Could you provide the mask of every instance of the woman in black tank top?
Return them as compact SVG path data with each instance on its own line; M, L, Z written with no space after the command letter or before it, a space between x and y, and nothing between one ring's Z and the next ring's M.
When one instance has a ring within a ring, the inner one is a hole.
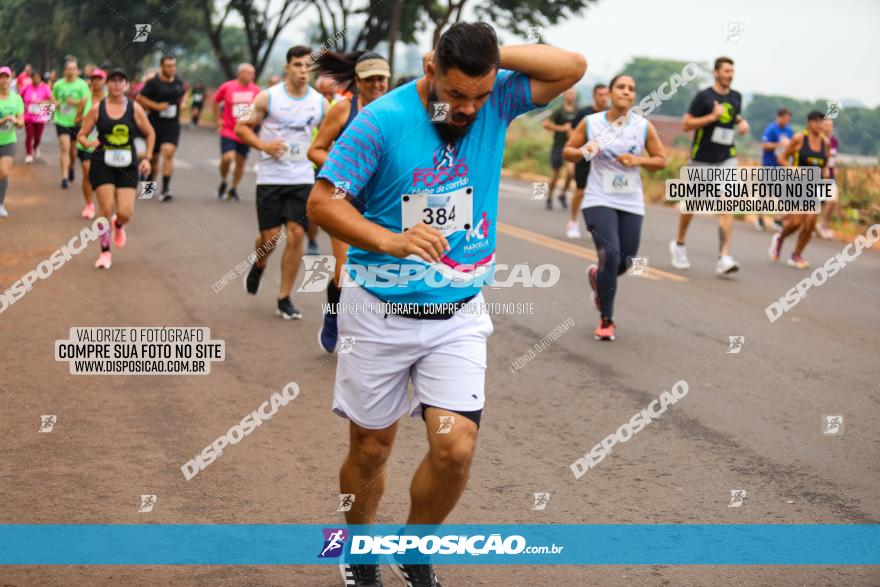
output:
M822 179L829 179L828 154L828 143L821 131L821 122L824 118L823 114L814 110L807 116L807 129L800 134L795 135L779 159L780 165L791 165L797 167L821 167ZM794 232L799 231L796 247L792 255L787 261L787 265L807 270L811 265L801 255L810 240L817 221L821 201L812 199L816 206L816 214L788 214L784 217L782 230L773 236L769 253L772 260L779 260L784 239Z
M133 217L139 175L148 175L150 171L150 158L155 142L155 133L142 107L124 96L128 83L127 75L120 69L113 69L107 77L108 96L92 107L84 119L77 139L83 147L95 149L92 157L89 178L98 200L100 217L104 219L101 237L101 253L95 264L96 268L110 269L111 264L110 241L110 225L112 224L114 244L120 249L126 242L125 226ZM145 139L147 146L145 156L138 165L138 155L133 142L138 130ZM88 136L95 128L99 137L90 143ZM143 198L152 197L145 191ZM111 222L105 220L112 217Z
M386 59L377 53L359 51L346 54L327 52L317 60L318 73L332 78L337 81L340 87L348 90L355 89L355 94L349 99L342 99L335 103L325 117L307 155L317 168L321 167L327 159L332 144L346 129L362 108L387 93L390 74L390 68ZM320 336L321 346L328 352L332 353L336 345L337 333L335 307L339 303L340 292L338 285L348 248L347 243L330 237L336 263L334 277L327 289L331 311L324 316L324 323ZM359 200L351 198L350 202L363 214L364 210ZM340 197L345 197L344 186L336 186Z

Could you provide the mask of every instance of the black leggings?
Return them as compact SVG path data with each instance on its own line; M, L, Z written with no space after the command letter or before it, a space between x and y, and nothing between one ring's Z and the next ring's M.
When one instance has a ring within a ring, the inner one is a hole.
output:
M618 276L624 273L632 263L632 257L636 255L639 245L641 227L643 216L607 207L587 207L582 210L586 225L592 236L597 250L598 259L597 287L602 317L612 318Z

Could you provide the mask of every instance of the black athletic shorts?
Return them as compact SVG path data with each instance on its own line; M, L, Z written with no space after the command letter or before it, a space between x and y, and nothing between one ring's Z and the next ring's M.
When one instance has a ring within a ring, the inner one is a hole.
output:
M249 146L245 144L226 137L221 136L220 149L221 147L221 155L233 149L239 155L245 158L248 156L250 148Z
M82 161L90 161L93 153L85 150L77 149L77 157Z
M120 168L107 166L104 161L103 151L97 150L92 154L89 175L89 180L94 189L108 183L113 184L118 188L137 188L138 184L138 170L136 161L128 167Z
M75 141L80 129L81 128L77 126L73 127L69 127L56 124L56 130L57 136L68 135Z
M308 221L306 211L306 206L313 184L298 184L294 185L257 185L256 194L256 202L259 230L262 231L283 226L287 222L295 222L301 225L304 229L308 227Z
M156 147L154 152L158 155L160 146L167 143L175 145L178 145L180 136L181 126L178 121L172 121L168 122L164 121L160 121L153 125L156 135L156 139L155 143Z
M563 157L563 147L558 149L552 149L550 158L551 162L551 166L553 170L557 170L565 164Z
M575 181L576 187L582 189L586 187L591 162L580 159L575 165Z

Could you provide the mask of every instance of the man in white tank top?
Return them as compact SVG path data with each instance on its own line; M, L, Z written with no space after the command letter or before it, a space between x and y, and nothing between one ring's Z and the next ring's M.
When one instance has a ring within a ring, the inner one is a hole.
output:
M281 263L281 282L276 313L286 320L302 318L302 314L289 299L302 256L303 237L308 227L306 204L314 182L314 169L307 156L313 130L318 127L330 105L323 96L308 85L310 48L296 45L287 51L286 80L256 95L252 108L240 110L235 132L244 143L260 152L257 180L256 203L260 235L256 240L255 260L245 279L245 287L249 294L256 294L269 256L281 239L280 230L286 225L286 244ZM259 137L253 130L260 125Z

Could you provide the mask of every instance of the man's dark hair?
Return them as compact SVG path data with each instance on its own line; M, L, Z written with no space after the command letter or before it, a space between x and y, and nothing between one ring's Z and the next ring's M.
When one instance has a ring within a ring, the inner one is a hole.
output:
M595 95L598 90L603 89L607 89L606 85L601 83L597 83L593 88L593 95Z
M301 45L297 45L299 46L294 46L289 49L286 54L286 62L289 63L293 58L297 58L305 56L311 54L311 48Z
M810 122L817 120L820 120L825 118L825 116L820 112L815 110L810 112L807 116L807 121Z
M176 59L173 55L169 54L166 54L161 57L160 62L160 66L164 64L167 61L172 60L176 60Z
M419 78L418 76L412 75L407 75L409 76L404 76L398 79L395 85L395 88L406 84Z
M433 59L438 68L439 72L444 73L454 68L459 70L469 77L480 77L486 75L499 67L500 63L500 57L497 36L492 26L483 22L472 23L464 22L459 22L450 27L440 38Z
M789 109L782 107L784 108L780 108L777 112L777 116L791 116L791 112Z
M715 60L714 67L715 71L719 70L722 65L726 63L730 64L732 66L734 65L734 61L731 58L724 56L719 57Z

